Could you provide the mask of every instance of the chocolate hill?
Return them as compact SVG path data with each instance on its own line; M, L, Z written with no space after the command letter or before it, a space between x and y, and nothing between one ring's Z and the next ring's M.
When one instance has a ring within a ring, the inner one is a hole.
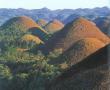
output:
M37 22L38 25L42 27L44 27L48 22L47 21L43 19L39 19Z
M18 28L18 30L25 31L30 29L34 27L40 28L41 27L37 24L35 23L37 22L35 22L30 18L26 16L23 16L19 17L15 17L7 21L7 22L2 25L3 28L8 28L17 30L15 29Z
M52 81L49 85L46 90L108 90L109 87L108 86L110 82L110 78L109 73L110 72L109 65L110 60L108 59L110 58L108 53L110 45L108 45L104 47L92 54L85 59L78 63L74 65L63 73L63 74L58 77Z
M92 54L101 48L105 46L105 44L103 42L96 38L86 38L79 40L70 48L65 52L57 59L51 62L54 64L59 64L63 65L64 62L65 64L66 62L67 66L71 66L76 64L77 63L81 61L88 56Z
M15 31L24 32L29 32L37 36L43 40L44 40L45 35L49 34L42 28L34 21L30 18L26 16L22 16L20 17L15 17L9 20L0 27L4 30L14 31L15 29Z
M72 47L74 43L81 39L88 38L97 38L101 41L106 44L109 42L109 38L98 29L100 28L96 28L98 27L92 22L85 19L81 17L72 22L68 24L61 30L53 35L53 37L49 40L47 42L44 49L45 49L47 53L47 51L52 51L56 49L60 49L61 50L62 48L62 52L66 51L67 50L71 47Z
M100 28L102 32L109 36L110 36L109 33L110 35L109 31L110 33L110 16L105 16L107 17L100 17L96 19L95 20L96 25Z
M44 27L45 29L46 30L51 33L57 32L57 31L61 30L64 26L64 24L58 20L54 19L56 20L51 21Z

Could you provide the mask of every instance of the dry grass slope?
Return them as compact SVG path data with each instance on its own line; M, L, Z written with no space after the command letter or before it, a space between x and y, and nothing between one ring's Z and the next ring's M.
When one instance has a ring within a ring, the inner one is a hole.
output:
M25 32L25 31L29 30L34 27L38 28L40 30L45 33L48 33L43 29L34 21L29 17L25 16L21 16L19 17L15 17L9 20L4 24L2 26L3 29L10 28L14 30L14 29L18 28L20 30Z
M56 33L55 34L50 40L48 40L45 46L46 51L51 51L55 49L62 49L63 52L67 50L72 46L73 46L74 43L81 39L88 38L97 38L101 41L106 44L109 43L109 38L98 29L95 24L92 23L92 22L85 19L81 17L78 19L77 19L74 21L68 24L60 31Z
M46 30L51 33L53 33L61 30L64 26L65 25L61 22L57 20L54 20L50 22L44 27L45 29Z
M44 43L40 38L30 34L31 35L27 34L22 37L22 41L31 41L36 43L37 44L44 44Z
M110 83L110 77L109 72L110 74L109 64L108 66L110 59L109 61L109 56L108 51L110 47L110 45L107 45L86 58L87 59L85 59L78 63L74 65L57 78L52 81L49 85L46 90L109 90L109 87L108 87Z
M80 40L79 40L70 48L65 52L56 60L53 61L55 61L54 64L56 63L57 64L62 64L62 66L64 62L65 63L66 62L68 66L70 66L74 65L79 62L81 61L88 56L92 54L101 48L103 48L105 45L103 42L96 38L85 38Z
M15 49L20 52L25 52L29 50L30 49L20 48Z
M43 19L39 19L37 22L39 26L44 27L47 23L47 21Z

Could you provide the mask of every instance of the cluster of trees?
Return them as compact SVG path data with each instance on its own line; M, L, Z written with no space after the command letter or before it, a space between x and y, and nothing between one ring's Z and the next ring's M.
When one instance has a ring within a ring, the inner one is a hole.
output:
M62 71L59 66L53 65L48 64L48 62L50 59L49 57L53 58L56 56L52 54L52 57L51 54L47 57L43 55L40 51L36 54L33 54L28 52L24 52L18 53L20 52L11 51L13 52L7 52L6 56L5 54L0 56L0 90L45 90L45 87L48 83L49 82L54 78L59 75Z
M14 30L7 29L3 30L0 30L0 90L44 90L46 85L49 84L47 83L61 73L62 70L61 70L59 66L53 65L48 64L49 60L53 59L54 58L58 57L58 52L56 51L52 53L52 52L47 56L44 55L39 51L35 54L31 52L23 52L17 51L17 48L29 48L29 49L34 47L35 45L36 47L35 43L30 44L29 42L22 42L21 43L20 38L27 33L23 32L22 32L18 30ZM47 39L52 35L50 35L45 38Z
M31 48L37 44L34 42L30 42L26 41L28 42L24 41L24 42L21 40L24 35L30 33L28 32L22 32L18 30L12 30L7 29L3 30L0 30L0 48L1 46L4 52L4 49L8 48L9 46L13 47L26 48Z

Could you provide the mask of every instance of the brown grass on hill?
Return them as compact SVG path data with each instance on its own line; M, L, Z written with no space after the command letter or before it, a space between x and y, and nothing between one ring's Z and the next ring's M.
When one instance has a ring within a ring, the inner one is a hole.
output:
M46 33L48 33L42 28L34 21L29 17L25 16L21 16L19 17L15 17L9 20L4 24L2 25L3 29L6 28L17 29L17 28L22 31L24 30L25 31L29 30L34 27L38 28L42 31Z
M74 21L68 24L60 31L56 33L55 34L49 41L48 39L48 41L45 46L46 46L45 49L47 51L51 51L55 49L62 49L63 51L63 52L70 48L75 42L81 39L88 38L98 38L98 39L106 44L109 42L109 38L99 30L96 26L96 25L85 19L81 17L82 18L77 19Z
M61 22L57 20L52 20L54 21L50 21L44 28L46 28L44 29L51 33L57 32L57 31L61 30L64 26L65 25Z
M44 42L40 39L39 38L39 37L33 35L27 34L22 37L22 41L31 41L36 43L37 44L44 44Z
M44 27L47 23L47 21L43 19L39 19L37 22L37 24L41 26L42 27Z
M15 49L20 52L24 52L29 50L28 49L20 48Z
M26 16L21 16L23 17L19 17L20 20L23 25L25 25L26 28L27 26L27 30L32 30L30 29L34 27L35 29L35 26L38 30L39 29L44 32L47 33L44 29L40 27L37 23L30 18Z
M24 25L25 25L26 28L27 26L27 30L33 27L39 27L39 28L41 27L37 24L30 18L26 16L21 16L23 17L18 17L17 21L18 19L18 22L20 22Z
M52 80L52 82L48 84L48 86L46 90L107 90L109 89L108 86L110 83L110 77L109 73L110 73L109 65L108 65L110 61L109 55L108 50L109 52L110 45L107 45L86 58L87 59L85 59L78 63L74 65L58 77L56 79Z
M79 40L69 49L64 53L56 60L52 61L55 63L53 64L59 64L63 65L63 63L65 63L70 66L71 66L81 61L88 56L95 52L101 48L105 46L105 44L103 42L96 38L86 38Z

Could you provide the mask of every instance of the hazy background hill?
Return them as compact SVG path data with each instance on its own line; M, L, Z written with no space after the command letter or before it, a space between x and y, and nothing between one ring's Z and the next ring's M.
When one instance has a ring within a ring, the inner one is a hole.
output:
M0 11L0 24L2 24L7 20L8 20L13 17L20 16L28 16L37 21L39 19L44 19L48 21L50 21L54 19L57 19L65 23L68 23L66 22L65 22L68 17L69 19L69 16L71 16L70 18L73 18L72 15L74 16L74 14L77 15L84 16L90 19L93 19L100 16L100 17L107 16L109 13L110 15L110 9L106 7L101 7L103 8L98 8L90 9L86 8L84 9L78 8L80 9L65 9L51 10L47 8L37 9L33 9L31 10L19 8L20 9L11 9L1 8Z

